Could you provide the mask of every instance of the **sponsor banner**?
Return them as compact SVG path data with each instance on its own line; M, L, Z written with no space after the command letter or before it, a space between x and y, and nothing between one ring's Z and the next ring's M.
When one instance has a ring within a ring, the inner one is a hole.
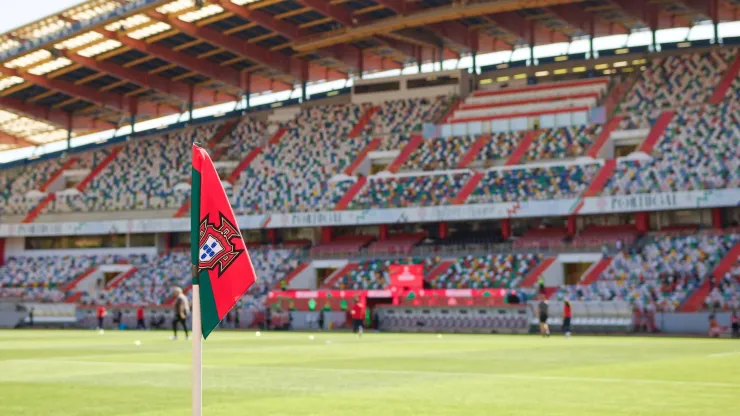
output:
M272 214L266 228L286 228L340 225L360 225L406 223L494 219L536 217L544 215L553 216L565 216L569 214L572 206L576 203L577 199L561 199L563 200L531 201L512 203L488 204L474 204L428 207L400 208L325 212L281 214Z
M51 33L45 36L40 37L24 42L17 46L0 53L0 61L4 61L9 60L16 56L45 45L66 38L71 37L93 27L135 12L147 7L161 2L161 0L129 0L127 3L121 4L115 9L109 12L100 14L90 19L73 23L60 30Z
M740 205L740 189L722 189L718 190L696 191L687 191L671 193L657 193L585 198L578 214L598 214L631 212L654 211L682 209L690 209L720 207L736 206Z
M423 265L419 264L403 265L394 264L389 266L389 271L391 286L397 288L401 288L418 289L423 288L423 278L424 274Z
M722 189L710 191L694 191L586 198L582 200L570 199L493 204L475 204L448 206L341 211L238 216L237 221L240 229L288 228L406 223L502 219L506 218L553 217L570 215L574 208L580 206L577 215L609 214L614 213L740 206L740 189ZM190 232L190 222L188 218L160 218L105 221L16 224L0 224L0 237L54 236L73 235L97 235L135 233Z

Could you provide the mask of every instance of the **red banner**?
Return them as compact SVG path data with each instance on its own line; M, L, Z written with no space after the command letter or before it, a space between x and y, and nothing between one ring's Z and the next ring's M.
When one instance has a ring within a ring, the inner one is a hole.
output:
M412 264L410 265L390 265L389 270L391 286L396 288L423 289L423 280L424 274L423 265L419 264Z

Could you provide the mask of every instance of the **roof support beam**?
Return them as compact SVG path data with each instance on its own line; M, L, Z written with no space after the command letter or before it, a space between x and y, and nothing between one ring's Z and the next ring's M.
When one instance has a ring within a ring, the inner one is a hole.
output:
M423 26L428 27L432 24L457 20L463 18L517 10L522 7L519 0L501 0L500 1L480 3L466 3L461 5L436 7L427 9L414 13L377 20L359 26L349 27L333 36L318 36L298 42L294 45L294 49L300 52L312 51L329 46L342 43L349 43L377 35L406 28ZM528 3L531 7L542 7L573 2L573 0L533 0ZM303 2L318 2L315 0L299 0ZM331 5L324 1L320 2L326 7Z
M305 6L310 7L319 13L332 18L348 28L355 26L356 22L351 13L348 9L340 5L334 5L325 0L296 0L297 3Z
M51 79L41 76L26 73L0 66L0 71L8 75L17 76L21 77L35 84L43 87L61 92L68 95L80 97L85 100L121 113L129 113L135 104L128 98L120 94L103 93L92 88L55 79ZM152 103L146 103L137 105L141 115L160 115L161 113L159 106Z
M204 60L200 60L192 56L155 44L149 44L140 40L136 40L127 36L126 34L104 30L98 32L109 38L117 40L123 44L142 52L156 56L164 60L198 73L227 85L229 85L243 91L247 91L247 86L239 71L232 68L222 66ZM254 91L266 90L271 89L272 83L269 79L255 75L251 77L253 90Z
M147 14L154 19L160 21L165 22L187 34L204 40L214 45L225 49L254 61L272 68L299 81L301 80L301 60L293 57L266 49L258 45L248 43L238 38L226 35L208 27L199 27L193 24L185 22L174 16L170 16L159 13L155 11L151 11Z
M291 41L302 38L310 33L286 21L276 19L266 13L259 10L250 10L249 8L237 5L228 0L213 0L213 3L217 3L226 10L245 19L250 20L268 29L281 35ZM333 55L327 50L317 51L326 57L338 60L349 68L358 69L357 61L342 59L345 54ZM334 16L328 16L335 20ZM335 7L332 11L339 9Z
M21 100L7 97L0 97L0 107L6 108L12 111L37 120L47 122L62 128L68 128L69 113L63 111L41 106L26 103ZM87 117L72 116L72 123L74 128L84 130L102 130L116 127L112 123Z
M33 147L38 145L25 139L0 131L0 145L12 145L18 147Z
M216 103L214 94L198 88L191 98L190 89L191 87L187 84L169 80L169 79L156 75L151 75L145 72L135 70L130 68L126 68L104 61L98 61L94 59L87 58L71 52L63 52L64 56L72 61L100 72L106 73L121 79L173 96L186 103L192 98L197 102L201 102L205 104L212 104Z

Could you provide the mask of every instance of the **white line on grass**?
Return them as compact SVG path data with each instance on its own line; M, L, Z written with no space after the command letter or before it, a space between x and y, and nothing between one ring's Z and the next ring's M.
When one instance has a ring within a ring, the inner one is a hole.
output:
M583 377L537 375L533 374L495 374L468 372L421 371L413 370L387 370L365 369L351 369L304 367L270 366L231 366L205 365L204 368L221 368L228 367L249 368L263 370L278 371L282 370L303 372L310 371L357 374L396 375L437 376L447 377L452 376L515 379L535 381L539 380L585 382L618 383L696 386L709 387L740 388L740 384L730 383L690 381L617 378ZM126 362L125 364L135 365L139 364L152 367L183 368L189 368L190 364L164 363ZM107 364L110 362L100 362L64 360L58 360L61 362L80 365L94 365ZM11 360L16 362L51 361L55 360L45 360L28 359L24 360Z
M530 380L578 381L587 382L624 383L654 384L671 385L688 385L714 387L740 388L740 384L732 383L705 382L689 381L661 380L614 378L574 377L562 376L531 375L515 374L493 374L470 372L449 372L402 370L347 369L306 367L256 366L238 366L244 368L248 368L278 370L282 369L289 370L304 371L308 370L351 373L382 374L405 375L440 376L459 376L470 377L474 376L485 377ZM218 366L207 366L210 367L220 367Z
M732 352L718 353L713 354L709 354L709 357L724 357L729 356L736 355L740 354L740 351L736 351Z

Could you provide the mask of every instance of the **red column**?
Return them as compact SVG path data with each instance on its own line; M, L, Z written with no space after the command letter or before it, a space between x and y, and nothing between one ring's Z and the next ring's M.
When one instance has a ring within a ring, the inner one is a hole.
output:
M717 229L721 229L723 226L722 216L722 212L721 208L717 207L712 209L712 224L713 228Z
M379 226L379 240L386 240L388 236L388 227L386 224L382 224L380 225Z
M321 227L321 243L324 244L330 243L332 239L332 231L331 227Z
M501 231L502 237L506 240L510 239L511 233L511 223L509 219L505 219L501 221Z
M166 252L170 252L172 248L172 233L166 233L165 236L165 250Z
M4 265L5 255L5 239L0 239L0 266Z
M276 229L272 228L266 230L266 234L268 242L268 243L272 244L276 244L276 239L277 241L276 234Z
M576 235L577 229L576 216L572 215L567 218L567 231L569 236L572 237Z
M635 220L636 228L640 233L644 233L648 232L650 228L649 219L649 213L645 212L639 212L635 214Z
M440 222L438 232L440 240L441 239L446 239L448 236L448 231L449 233L448 227L448 223L446 222Z

